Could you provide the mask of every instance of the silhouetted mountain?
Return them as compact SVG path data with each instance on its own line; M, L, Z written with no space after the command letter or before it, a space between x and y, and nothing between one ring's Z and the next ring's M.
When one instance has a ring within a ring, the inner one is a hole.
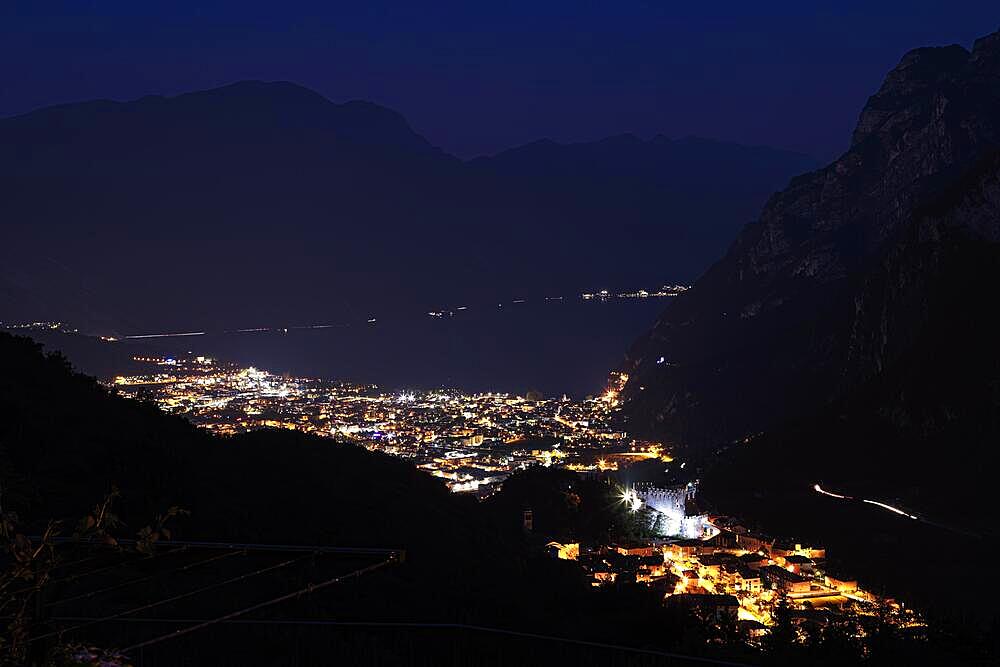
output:
M549 226L559 231L561 240L601 268L594 275L615 281L617 272L628 273L624 265L630 262L653 262L662 268L662 275L695 276L721 251L720 239L737 232L764 193L787 181L791 172L817 167L813 157L764 147L753 147L692 137L674 140L661 136L645 141L627 134L587 143L559 144L545 139L492 156L471 161L475 168L503 179L513 193L529 193L536 208L553 213Z
M862 111L850 150L829 166L794 179L787 189L770 200L757 220L742 231L725 256L698 280L694 289L673 302L650 333L634 344L626 362L633 375L627 389L627 408L634 427L692 447L717 445L756 433L790 416L814 411L864 382L888 378L893 368L929 349L960 351L972 384L984 367L995 368L996 352L990 345L968 352L995 314L980 290L998 277L987 257L998 242L994 152L1000 144L1000 35L979 39L971 53L960 47L916 49L905 56ZM886 386L880 407L900 425L938 419L913 402L908 389L915 376L903 374L892 388ZM944 412L950 387L939 386L926 398ZM966 304L972 311L957 321L950 301ZM945 358L935 358L936 369L944 372ZM985 299L966 299L973 291Z
M625 410L632 428L670 441L687 451L702 478L702 496L717 511L734 514L763 529L824 544L834 562L928 610L939 624L973 632L996 627L995 609L976 606L969 590L927 575L926 547L941 544L957 553L989 553L997 548L991 501L994 474L985 462L1000 440L1000 318L994 306L1000 271L1000 32L978 40L971 53L957 46L908 52L862 111L850 150L828 167L799 177L767 203L758 221L744 228L724 258L667 308L655 326L629 351ZM922 517L916 521L867 503L843 501L814 492L817 482L837 493L901 506Z
M942 543L957 552L992 552L998 545L992 507L993 471L987 462L1000 439L1000 358L995 345L1000 336L1000 316L992 306L1000 268L1000 151L978 162L929 204L919 207L894 244L857 286L845 369L868 368L868 374L828 404L804 411L727 450L708 465L701 491L722 509L731 510L783 534L808 535L823 542L859 576L898 592L909 601L939 614L965 608L965 618L952 618L959 627L996 627L996 610L975 605L970 591L927 576L923 544ZM816 481L835 492L901 506L928 521L913 521L871 506L851 506L813 492Z
M789 189L770 200L759 221L745 228L726 256L664 313L654 330L633 347L626 408L633 425L683 445L703 463L703 494L721 511L735 513L770 530L819 540L863 579L879 582L936 614L975 607L962 591L944 582L928 581L923 546L942 542L958 552L990 552L997 543L991 513L992 472L983 462L1000 438L1000 316L992 306L1000 271L1000 71L996 65L1000 35L980 39L971 54L957 47L916 50L905 57L863 111L851 150L829 167L794 180ZM840 493L905 506L928 521L913 521L868 505L849 505L813 492L816 481ZM990 627L996 613L985 608L953 620L960 628Z
M488 157L476 158L470 164L530 183L539 191L552 190L564 196L570 194L586 198L599 193L575 187L583 184L602 192L612 184L619 188L631 187L636 194L650 187L659 190L661 197L681 195L690 191L731 195L737 198L755 194L787 178L788 169L796 165L801 170L816 166L815 160L807 155L765 147L754 147L696 137L672 139L659 135L649 140L643 140L630 133L591 142L562 144L548 140L540 140ZM619 204L630 205L631 201L625 197Z
M89 331L111 331L120 326L122 322L114 315L103 311L100 305L103 301L102 296L92 292L87 284L77 273L48 257L38 256L31 258L0 255L3 264L0 268L0 323L9 324L33 321L80 323ZM5 250L17 254L16 246Z
M163 133L171 133L175 139L187 135L265 133L306 131L324 134L336 140L371 146L385 146L421 152L434 152L435 148L410 128L403 117L393 111L369 102L358 101L336 104L309 89L287 82L245 81L210 90L183 94L170 98L154 95L125 103L103 100L50 107L5 120L5 137L21 150L37 154L39 147L73 143L78 149L99 148L95 141L113 139L117 144L129 139L142 143L163 141Z
M380 306L433 307L476 298L488 303L495 297L575 293L587 289L649 287L694 276L718 254L737 224L750 218L767 196L810 162L803 155L708 141L621 138L570 146L531 146L465 163L434 148L393 111L365 102L333 103L311 91L289 83L246 82L171 98L149 97L126 103L100 101L63 105L0 121L0 177L3 181L0 214L5 220L4 264L21 275L47 274L58 264L64 285L89 285L89 299L66 299L36 279L33 296L0 307L33 318L31 302L99 314L77 321L89 330L104 329L110 312L123 330L314 321L367 315Z

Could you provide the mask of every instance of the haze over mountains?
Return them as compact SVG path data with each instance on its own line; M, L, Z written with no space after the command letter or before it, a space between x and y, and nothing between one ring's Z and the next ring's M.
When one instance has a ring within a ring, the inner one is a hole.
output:
M433 147L392 110L365 102L338 104L291 83L242 82L221 88L169 98L149 97L126 103L99 101L53 107L0 121L0 177L4 185L0 212L8 239L0 282L0 308L7 318L69 319L92 331L144 331L191 327L277 325L367 317L386 308L423 310L466 301L578 293L585 289L654 287L665 282L693 280L721 251L726 240L792 175L813 166L813 159L800 154L697 139L615 137L592 143L564 145L543 141L465 163Z

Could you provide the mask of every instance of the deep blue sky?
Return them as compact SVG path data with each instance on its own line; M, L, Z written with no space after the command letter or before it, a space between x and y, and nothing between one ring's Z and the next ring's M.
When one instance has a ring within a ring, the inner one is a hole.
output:
M218 0L152 3L132 0L8 1L0 4L0 117L51 104L95 98L129 99L152 93L170 94L216 86L241 79L290 80L306 85L337 101L363 97L401 111L433 143L463 157L492 152L534 139L585 140L623 132L677 136L693 134L801 150L826 160L844 148L862 103L906 50L923 45L963 44L1000 27L1000 2L724 2L508 2L265 2Z

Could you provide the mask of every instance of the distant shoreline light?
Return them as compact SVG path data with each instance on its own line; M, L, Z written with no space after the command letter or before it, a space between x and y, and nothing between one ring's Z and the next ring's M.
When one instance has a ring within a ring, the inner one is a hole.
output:
M328 323L319 324L248 327L214 332L210 331L191 331L147 333L124 335L106 335L98 337L107 342L115 342L123 340L138 340L205 336L215 334L252 333L268 333L272 332L286 334L293 330L325 329L358 326L361 322ZM666 284L652 292L642 289L633 291L615 292L606 289L595 292L583 292L576 297L583 301L597 301L602 302L614 300L675 297L691 289L690 285ZM0 323L0 328L11 330L56 330L77 333L78 330L63 322L46 322ZM476 309L464 304L453 308L444 308L428 311L423 315L435 318L455 317L457 313ZM564 296L549 296L536 299L519 298L497 304L498 309L508 305L519 305L531 302L559 302L567 300ZM373 327L379 323L375 315L371 315L362 323Z

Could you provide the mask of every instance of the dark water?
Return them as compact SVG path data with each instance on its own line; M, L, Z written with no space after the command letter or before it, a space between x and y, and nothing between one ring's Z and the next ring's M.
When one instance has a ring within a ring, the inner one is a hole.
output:
M256 365L275 372L375 383L388 388L431 388L445 386L474 391L505 391L521 393L532 389L551 395L580 397L599 392L606 382L608 372L618 366L630 344L651 325L668 304L668 299L630 299L607 301L547 301L474 307L439 318L421 314L379 316L374 324L357 321L326 329L290 329L286 332L214 333L193 337L143 341L175 354L194 353Z

